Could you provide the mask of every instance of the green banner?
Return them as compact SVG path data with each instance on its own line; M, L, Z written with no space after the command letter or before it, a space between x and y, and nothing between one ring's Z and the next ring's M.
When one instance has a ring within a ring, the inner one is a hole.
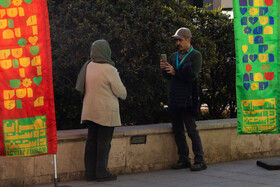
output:
M3 120L4 135L5 155L12 156L33 156L37 155L48 154L47 133L46 116L39 116L37 117L25 118L13 120Z
M234 14L234 28L235 36L236 58L236 84L238 125L237 130L237 134L272 134L279 133L280 129L279 122L279 87L280 89L279 78L279 26L280 2L276 0L233 0Z

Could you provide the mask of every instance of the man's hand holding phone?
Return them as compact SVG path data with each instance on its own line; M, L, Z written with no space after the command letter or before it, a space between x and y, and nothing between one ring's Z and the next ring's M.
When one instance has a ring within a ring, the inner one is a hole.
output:
M161 70L165 70L168 74L175 75L175 71L172 65L170 65L167 61L167 55L165 54L161 54L160 59L160 66Z

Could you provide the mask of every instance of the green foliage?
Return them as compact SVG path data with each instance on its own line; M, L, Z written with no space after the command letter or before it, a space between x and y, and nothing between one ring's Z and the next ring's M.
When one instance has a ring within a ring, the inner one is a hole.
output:
M233 29L231 21L219 12L212 12L187 6L183 3L179 4L175 1L165 0L63 0L48 0L51 35L56 112L58 129L66 129L81 128L80 121L82 102L82 96L74 89L77 75L84 62L89 59L89 52L92 42L102 38L108 41L112 50L112 58L115 62L128 93L128 99L120 102L122 122L127 125L147 124L165 122L169 120L168 114L163 105L167 103L167 83L162 76L159 66L159 53L165 53L170 54L176 50L175 42L170 37L181 26L189 27L193 32L193 45L202 51L204 60L202 76L202 88L209 90L202 95L203 102L208 104L213 110L221 111L230 101L234 101L235 94L234 87L234 77L226 78L235 72L228 67L234 67L234 48ZM229 93L233 94L229 101Z

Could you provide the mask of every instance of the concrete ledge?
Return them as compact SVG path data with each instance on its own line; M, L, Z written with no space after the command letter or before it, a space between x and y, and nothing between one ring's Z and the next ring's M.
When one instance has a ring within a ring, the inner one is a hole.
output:
M159 124L142 125L136 126L127 126L119 127L115 128L114 134L114 138L124 137L131 136L146 134L148 135L157 134L172 133L172 127L171 123L163 123ZM232 119L228 119L212 120L198 121L196 122L198 131L199 130L210 130L228 128L235 128L237 127L237 123L236 118ZM66 140L69 141L73 140L76 141L78 137L79 138L84 139L86 140L87 136L87 129L81 129L77 130L68 130L58 131L58 142Z
M109 167L112 172L116 174L124 174L164 169L168 168L178 160L177 151L170 123L157 124L138 126L119 127L115 129L109 161ZM270 156L279 156L280 152L280 143L279 135L248 135L237 136L237 124L236 119L223 119L221 120L198 121L197 123L204 149L207 164L237 160L242 159L249 159ZM25 186L37 184L50 183L53 181L54 172L52 155L45 156L14 158L0 157L0 187L15 186ZM84 178L84 153L85 143L87 136L87 129L75 130L58 131L58 144L57 161L58 177L60 181L64 181L79 180ZM137 136L143 136L147 140L141 144L131 144L131 138ZM191 150L191 142L188 138L188 143Z

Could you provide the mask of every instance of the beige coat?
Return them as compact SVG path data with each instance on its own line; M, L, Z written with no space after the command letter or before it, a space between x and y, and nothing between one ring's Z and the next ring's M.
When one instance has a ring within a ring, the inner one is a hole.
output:
M100 125L105 126L121 126L121 123L119 109L119 103L118 98L125 100L127 95L126 89L123 84L119 76L118 72L116 68L109 64L103 63L96 63L92 62L88 64L86 72L86 89L84 98L83 103L82 116L82 120L87 120L92 121Z

